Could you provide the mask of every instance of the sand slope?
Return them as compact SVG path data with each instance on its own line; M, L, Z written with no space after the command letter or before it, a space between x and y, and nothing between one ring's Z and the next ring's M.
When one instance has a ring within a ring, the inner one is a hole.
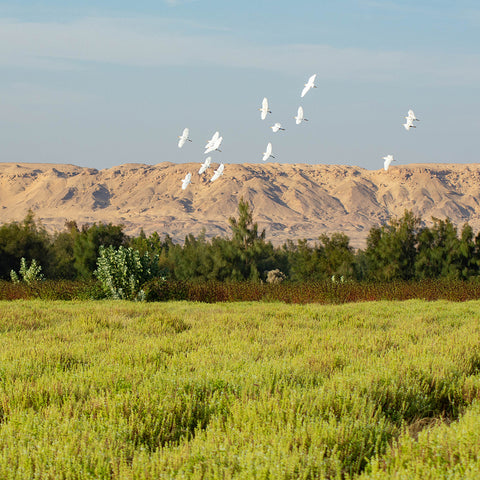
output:
M211 184L212 167L202 177L197 174L200 164L176 164L165 162L156 165L128 164L102 170L59 164L29 164L0 163L0 223L22 220L30 208L49 231L63 230L65 221L76 220L79 225L96 222L123 223L128 234L137 234L142 227L147 234L156 231L162 235L167 233L178 241L182 241L187 233L199 234L204 228L208 237L229 234L228 218L236 213L237 201L243 196L253 207L255 220L267 233L267 238L276 244L301 238L313 240L323 233L343 232L351 238L352 246L363 247L370 228L384 222L391 216L401 216L407 208L425 220L449 217L458 225L468 222L476 231L480 230L480 164L415 164L391 167L388 172L347 166L268 163L264 164L226 164L224 176ZM180 189L181 180L188 171L192 172L192 183L185 192Z

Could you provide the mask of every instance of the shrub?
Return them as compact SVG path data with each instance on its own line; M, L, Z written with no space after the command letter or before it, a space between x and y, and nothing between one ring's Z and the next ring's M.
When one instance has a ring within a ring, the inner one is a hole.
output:
M286 277L285 274L278 269L276 269L268 271L267 275L266 282L270 284L276 284L280 283L285 280Z
M99 250L99 256L97 260L97 268L94 273L100 282L105 293L109 297L115 299L144 300L146 295L141 288L147 281L159 275L159 270L158 255L151 256L147 253L141 256L138 251L130 247L126 248L121 246L117 249L112 246L107 247L101 246Z
M27 268L26 258L22 257L20 261L20 265L19 274L18 274L13 270L11 270L10 275L13 283L18 283L23 282L29 285L35 282L43 280L44 278L43 274L41 273L42 267L33 259L29 267Z

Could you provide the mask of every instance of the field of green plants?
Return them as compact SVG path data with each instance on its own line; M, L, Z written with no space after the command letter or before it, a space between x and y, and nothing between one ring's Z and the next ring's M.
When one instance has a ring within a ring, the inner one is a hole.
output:
M38 300L0 301L0 479L13 479L367 479L476 479L480 478L480 301L457 302L419 300L366 302L334 305L251 302L204 303L181 301L155 303L116 301L52 301Z

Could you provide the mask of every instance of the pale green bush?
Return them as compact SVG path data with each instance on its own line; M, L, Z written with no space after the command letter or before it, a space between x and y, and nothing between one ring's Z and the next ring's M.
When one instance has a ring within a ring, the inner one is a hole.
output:
M145 294L141 288L147 281L159 276L160 273L157 254L152 257L147 253L141 256L139 251L130 247L126 248L121 246L117 249L112 246L107 247L101 246L99 250L99 256L97 259L97 268L94 273L101 283L104 291L109 298L118 299L141 300L145 300Z
M20 261L20 265L19 274L18 274L12 269L10 273L11 279L13 283L19 283L23 282L27 284L43 280L44 278L43 274L41 273L42 267L33 259L29 267L27 268L26 258L22 257Z

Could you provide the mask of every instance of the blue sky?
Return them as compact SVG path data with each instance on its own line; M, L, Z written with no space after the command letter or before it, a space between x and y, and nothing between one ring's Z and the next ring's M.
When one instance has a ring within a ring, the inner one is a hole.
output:
M223 136L222 153L215 152L213 160L228 163L259 162L268 140L272 142L276 161L283 163L315 163L354 165L370 169L382 168L382 156L392 153L400 164L426 162L477 163L480 125L480 6L475 1L382 1L374 0L225 2L196 0L144 1L0 1L0 161L66 163L105 169L122 163L203 162L203 146L217 129ZM416 130L406 131L401 126L410 107L421 120ZM301 99L299 94L308 76L317 73L317 87ZM258 110L263 97L267 95L273 113L262 123ZM179 150L176 145L177 137L188 125L192 141ZM303 105L308 122L296 127L293 118L299 105ZM287 131L274 134L268 127L279 120Z

